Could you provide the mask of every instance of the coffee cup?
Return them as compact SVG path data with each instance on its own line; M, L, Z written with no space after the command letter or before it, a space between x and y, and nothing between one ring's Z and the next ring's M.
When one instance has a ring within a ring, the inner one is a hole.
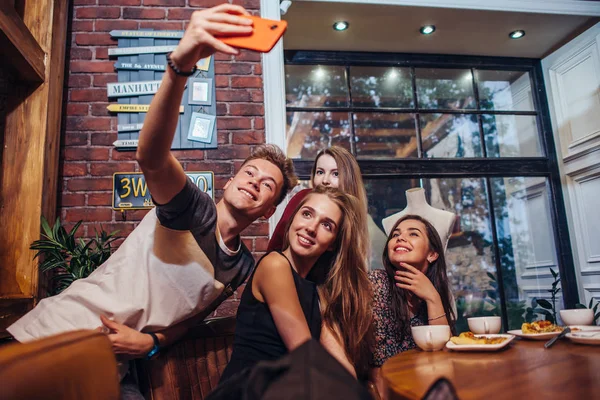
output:
M446 325L426 325L424 326L415 326L411 327L412 336L415 343L421 350L428 351L435 351L443 349L443 348L451 336L450 326Z
M496 334L500 332L502 323L501 321L501 317L497 316L488 316L484 317L474 317L468 318L468 324L470 331L476 334Z

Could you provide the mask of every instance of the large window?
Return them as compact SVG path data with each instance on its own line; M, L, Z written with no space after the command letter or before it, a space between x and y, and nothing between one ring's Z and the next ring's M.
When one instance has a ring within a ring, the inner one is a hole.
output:
M286 56L287 155L295 159L296 167L304 179L308 179L312 161L319 150L332 145L344 146L355 155L361 167L369 199L369 212L376 227L382 231L381 219L406 207L405 190L423 186L431 206L455 212L457 220L446 254L449 277L457 303L459 330L466 330L466 317L483 315L502 315L506 329L518 329L527 316L527 308L535 304L535 299L548 298L552 280L550 268L561 271L563 298L571 307L578 299L564 216L554 149L537 60L354 53L288 52ZM375 255L379 259L384 247L380 231L371 236ZM372 267L380 265L376 258Z

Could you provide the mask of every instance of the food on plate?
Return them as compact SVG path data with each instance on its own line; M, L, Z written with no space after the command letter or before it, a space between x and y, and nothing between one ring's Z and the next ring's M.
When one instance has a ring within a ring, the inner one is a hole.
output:
M537 334L557 332L562 332L563 328L554 324L549 321L545 320L535 321L531 323L523 323L521 329L524 334Z
M488 337L481 335L475 335L471 332L462 332L458 337L454 336L450 339L454 344L459 345L471 345L475 344L492 345L499 344L503 342L508 339L505 337Z

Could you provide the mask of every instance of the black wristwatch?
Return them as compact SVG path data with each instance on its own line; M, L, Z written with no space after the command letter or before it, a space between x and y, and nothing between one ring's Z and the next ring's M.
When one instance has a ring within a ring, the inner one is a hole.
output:
M150 360L151 359L155 357L159 353L160 349L160 344L158 338L155 333L149 332L146 333L149 335L153 338L154 345L152 349L150 350L146 356L146 359Z

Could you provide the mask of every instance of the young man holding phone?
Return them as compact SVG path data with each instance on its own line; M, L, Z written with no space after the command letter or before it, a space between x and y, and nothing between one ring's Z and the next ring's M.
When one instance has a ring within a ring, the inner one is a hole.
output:
M187 80L197 61L218 51L235 56L239 51L223 43L214 36L249 35L252 31L252 22L243 16L248 14L242 7L225 4L212 8L194 12L184 35L176 49L169 55L169 63L160 87L151 104L141 132L136 155L157 208L151 210L116 252L88 278L76 281L61 294L41 301L37 307L10 327L8 331L19 341L27 341L70 330L97 328L102 320L116 354L129 358L145 357L172 343L183 335L189 326L205 318L247 278L254 265L250 251L241 243L240 233L259 217L269 218L288 192L297 182L292 163L278 147L270 145L259 146L224 187L223 199L216 204L187 178L181 165L170 151L179 113L179 107Z

